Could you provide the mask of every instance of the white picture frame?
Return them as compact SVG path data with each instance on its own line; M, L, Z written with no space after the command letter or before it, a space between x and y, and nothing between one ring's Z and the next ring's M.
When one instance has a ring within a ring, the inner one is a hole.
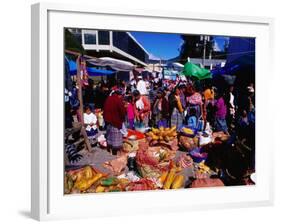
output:
M92 6L40 3L32 5L32 107L32 166L31 170L32 180L31 214L34 219L41 220L92 217L126 215L127 210L122 209L122 205L127 206L134 203L134 209L130 209L130 214L184 211L195 209L200 209L273 205L273 146L271 142L265 142L264 138L270 138L269 133L262 131L268 129L272 121L267 115L266 108L270 107L272 103L268 98L271 93L271 81L262 75L268 73L273 75L269 61L273 56L273 19L268 18L210 14L200 13L138 10L114 9L109 8L103 9ZM250 36L256 38L256 86L257 108L256 143L256 156L257 184L252 187L236 187L180 190L166 191L116 193L95 195L89 194L85 195L63 196L63 146L62 142L63 110L63 27L76 27L83 28L146 31L180 33L212 34L234 36Z

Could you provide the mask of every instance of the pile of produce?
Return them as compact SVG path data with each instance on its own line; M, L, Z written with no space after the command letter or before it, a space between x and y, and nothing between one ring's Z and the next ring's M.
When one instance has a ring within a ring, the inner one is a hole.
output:
M192 150L197 147L198 147L198 141L199 141L197 137L193 137L193 138L185 136L180 136L179 139L179 145L183 147L181 148L183 148L188 151Z
M164 171L159 179L160 183L164 184L163 185L163 189L167 190L168 189L176 189L183 188L185 183L185 178L182 174L177 174L178 170L179 172L178 168L174 167L168 171Z
M203 160L202 162L198 164L198 171L202 173L210 173L211 170L210 169L207 165L206 166Z
M168 170L170 164L172 160L175 156L175 152L168 149L160 146L150 147L147 142L141 142L139 145L139 149L137 152L136 157L136 161L139 171L143 178L144 177L153 177L158 178L163 170Z
M128 153L137 151L139 147L139 145L138 147L139 141L129 140L124 140L123 145L123 151Z
M182 168L185 169L183 168L187 168L193 166L193 158L192 160L191 156L184 154L182 154L179 159L178 161L178 165Z
M215 141L219 140L220 141L227 141L230 137L230 136L226 134L222 131L218 132L213 132L212 136Z
M168 143L173 140L173 139L177 137L177 135L176 126L172 126L174 127L168 128L160 127L159 129L155 128L152 128L152 130L150 132L146 133L146 137L147 136L149 140L155 141L161 143L165 142Z
M101 179L93 191L93 192L98 193L107 192L111 192L130 191L136 191L149 190L153 190L157 188L157 187L153 181L149 179L145 178L140 179L136 181L130 181L126 178L108 177L109 178L105 178Z
M202 162L201 162L197 164L196 163L195 169L196 167L196 178L198 179L202 179L209 178L209 177L211 174L211 169L206 165L205 164L203 160Z
M220 187L224 186L223 182L218 178L204 178L200 179L197 179L192 182L191 188L195 188L210 187Z
M189 177L195 177L198 181L196 186L204 185L202 179L209 179L215 172L205 165L204 161L210 153L211 147L229 139L229 136L221 132L198 132L187 127L183 127L177 132L176 126L169 128L153 128L148 133L144 134L138 131L128 129L128 133L123 142L123 151L117 156L101 157L105 155L100 153L107 153L106 150L97 150L97 154L95 166L105 170L106 174L101 172L89 165L82 168L65 172L65 194L76 193L95 193L108 192L131 191L140 191L160 189L178 189L188 187L186 184ZM100 135L98 141L101 148L106 147L106 140L104 135ZM177 151L180 146L181 151Z
M118 175L122 173L127 165L127 155L123 155L119 157L110 161L106 161L103 165L103 166L111 171L114 175Z
M85 192L89 189L98 181L103 177L105 176L105 175L91 167L92 166L86 166L80 169L70 171L65 173L65 192L66 194L73 193L81 193Z
M107 192L114 192L125 191L126 186L130 183L128 179L123 178L121 179L114 177L109 177L107 178L102 178L97 185L94 190L92 191L96 193Z
M127 185L126 190L129 191L136 191L153 190L157 188L157 187L153 181L149 179L145 178L143 178L138 181L132 182Z

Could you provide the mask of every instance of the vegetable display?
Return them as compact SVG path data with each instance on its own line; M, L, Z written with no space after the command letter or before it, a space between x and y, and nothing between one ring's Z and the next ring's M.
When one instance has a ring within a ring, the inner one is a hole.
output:
M64 181L65 191L66 194L77 193L99 193L110 192L133 191L140 191L160 189L164 190L185 188L191 186L190 177L197 179L201 179L210 178L214 173L204 162L212 148L207 147L215 144L215 141L205 147L200 147L200 137L204 133L185 127L181 128L178 133L175 125L170 128L153 128L148 132L144 134L138 131L132 130L128 130L128 135L123 138L123 148L119 156L107 156L103 158L99 157L99 152L92 154L98 157L101 164L93 164L100 168L103 172L90 165L83 166L82 168L65 171ZM226 140L229 136L219 132L208 135L219 141ZM100 151L106 151L101 148Z
M176 126L171 127L173 128L168 128L160 127L159 129L155 128L151 128L153 129L149 132L145 134L153 140L160 142L167 142L167 143L173 140L177 135Z
M65 193L79 192L83 192L87 190L99 180L106 175L94 169L90 166L85 166L85 167L75 170L70 171L65 173Z

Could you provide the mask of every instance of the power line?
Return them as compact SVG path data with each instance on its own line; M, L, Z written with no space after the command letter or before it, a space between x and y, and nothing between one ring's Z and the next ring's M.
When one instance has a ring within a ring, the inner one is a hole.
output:
M255 53L255 51L240 51L242 52L238 52L227 54L228 53L224 54L221 54L216 56L212 56L212 59L207 59L205 60L219 59L217 58L223 56L238 55L251 53ZM186 61L186 59L179 59L176 61ZM200 58L195 58L198 59L202 59Z

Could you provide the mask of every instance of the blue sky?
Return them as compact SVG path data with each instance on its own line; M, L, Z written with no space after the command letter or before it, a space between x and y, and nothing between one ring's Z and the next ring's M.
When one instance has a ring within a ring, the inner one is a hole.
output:
M225 42L228 41L229 41L229 37L221 36L214 36L215 44L215 46L214 47L221 51L222 50L224 49Z
M143 32L130 32L136 39L147 51L155 56L159 57L162 59L169 59L175 57L179 55L179 49L182 43L182 39L181 39L180 35L176 34L153 33Z
M137 32L130 32L135 38L147 51L155 56L159 57L162 59L168 59L176 57L179 55L179 50L183 42L179 34L171 34L159 33ZM227 37L218 36L216 37L215 38L215 47L218 49L223 49L224 44Z

